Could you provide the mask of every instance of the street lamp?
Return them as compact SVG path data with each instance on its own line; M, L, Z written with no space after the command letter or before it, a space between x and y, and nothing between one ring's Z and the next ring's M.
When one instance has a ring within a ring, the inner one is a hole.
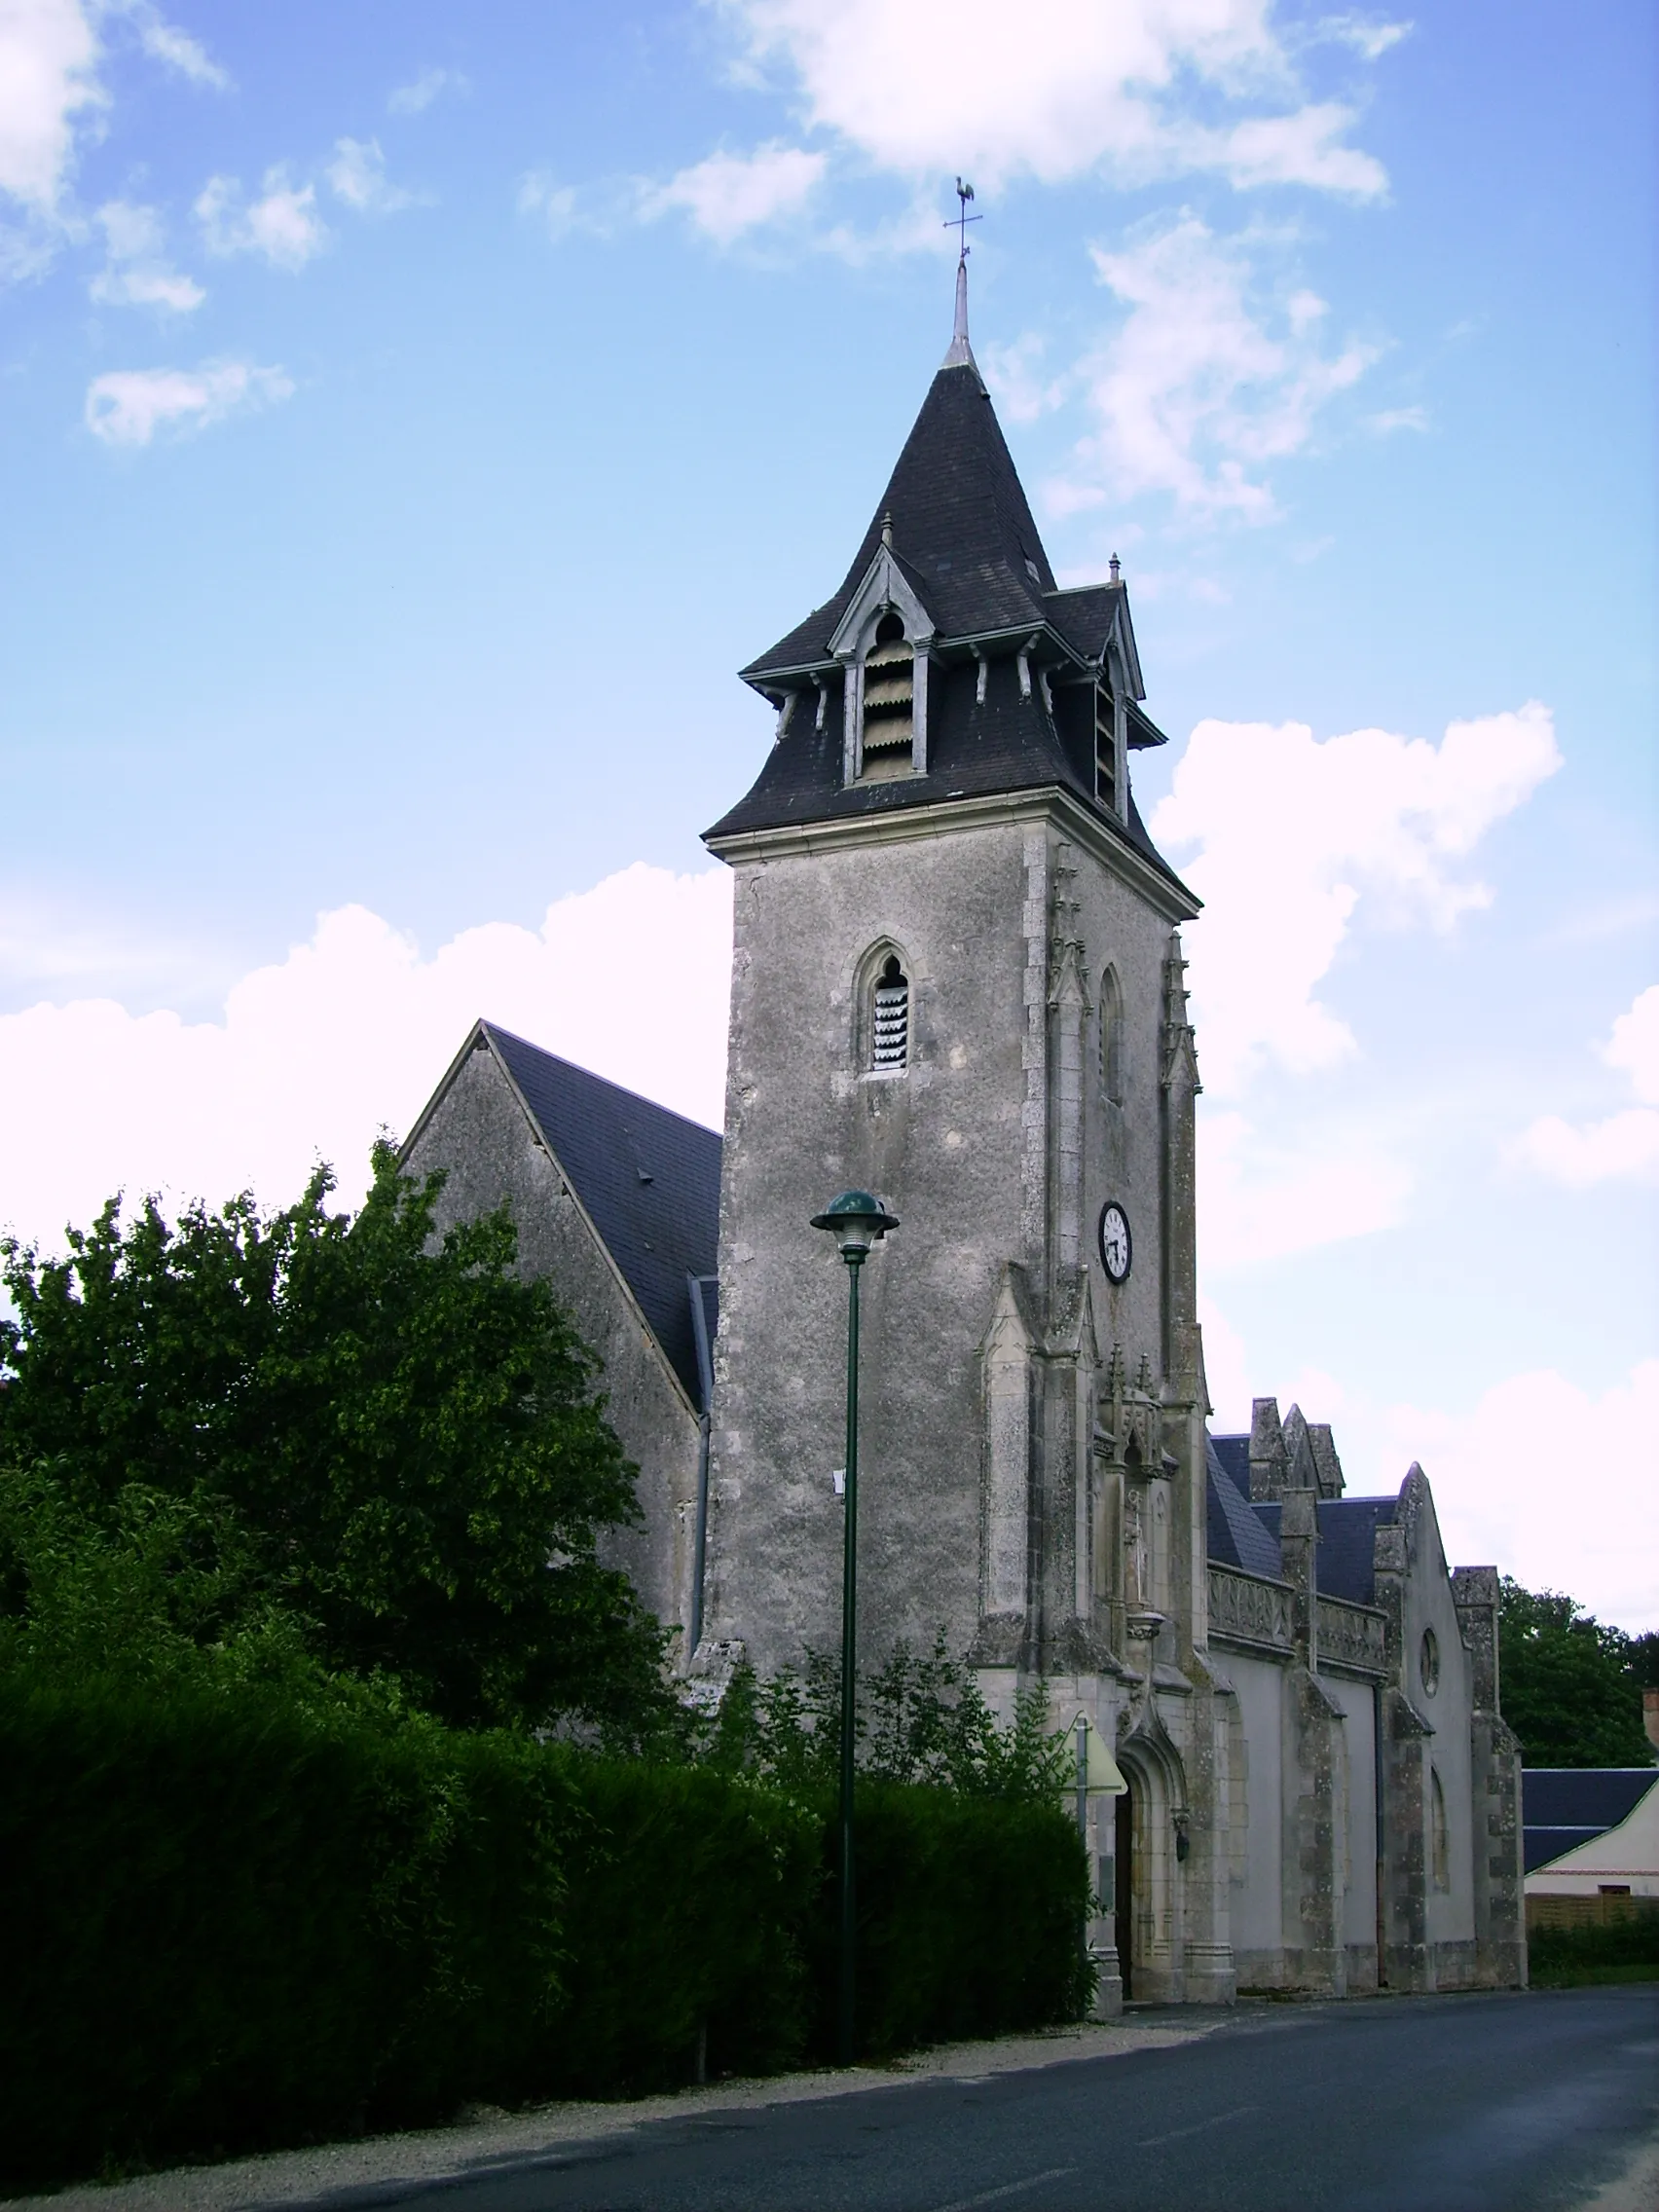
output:
M854 1794L859 1328L860 1272L871 1246L899 1224L870 1194L857 1190L842 1193L810 1225L833 1235L849 1273L846 1419L840 1747L840 1965L839 2057L848 2066L855 2056L856 1932L854 1883Z

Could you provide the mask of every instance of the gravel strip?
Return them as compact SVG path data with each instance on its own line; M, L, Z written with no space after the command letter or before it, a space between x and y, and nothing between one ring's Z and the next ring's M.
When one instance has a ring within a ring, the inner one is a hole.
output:
M256 2212L307 2202L328 2192L376 2185L465 2177L556 2145L607 2138L658 2120L828 2098L932 2078L970 2081L1079 2059L1186 2044L1214 2030L1226 2016L1219 2013L1169 2025L1136 2021L1059 2028L1033 2035L948 2046L909 2055L889 2067L817 2071L754 2081L731 2082L626 2103L556 2103L516 2114L477 2108L452 2126L243 2158L214 2166L184 2168L106 2186L82 2185L51 2195L5 2200L7 2206L64 2212Z

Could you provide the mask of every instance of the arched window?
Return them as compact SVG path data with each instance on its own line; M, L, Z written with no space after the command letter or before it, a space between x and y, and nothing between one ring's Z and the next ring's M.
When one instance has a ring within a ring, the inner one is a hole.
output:
M908 1063L909 983L896 954L889 954L879 969L873 984L870 1029L870 1067L876 1071L903 1070Z
M1099 994L1099 1075L1103 1095L1111 1104L1122 1105L1124 1087L1124 1054L1123 998L1115 969L1109 966L1102 976Z
M914 653L898 613L890 610L880 619L864 666L864 716L862 745L866 774L881 777L903 772L908 769L914 730Z

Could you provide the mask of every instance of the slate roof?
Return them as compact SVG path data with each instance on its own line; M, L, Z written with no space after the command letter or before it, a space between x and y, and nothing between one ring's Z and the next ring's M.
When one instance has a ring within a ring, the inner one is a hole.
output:
M1241 1440L1206 1438L1208 1547L1210 1560L1255 1574L1276 1579L1282 1575L1282 1559L1275 1532L1271 1532L1243 1495L1218 1454L1218 1444Z
M1316 1569L1319 1590L1326 1595L1368 1605L1375 1601L1374 1560L1376 1530L1394 1521L1398 1502L1397 1496L1321 1499L1317 1506L1319 1536Z
M515 1081L543 1137L619 1269L694 1405L704 1406L688 1277L713 1277L717 1262L721 1139L718 1133L536 1047L493 1023L481 1025Z
M1218 1465L1231 1479L1246 1501L1250 1494L1249 1456L1249 1434L1242 1433L1212 1436L1208 1439L1209 1450Z
M1318 1543L1315 1565L1316 1585L1321 1595L1365 1604L1375 1603L1374 1545L1376 1529L1392 1522L1398 1505L1396 1496L1318 1500L1317 1508ZM1280 1504L1276 1501L1261 1501L1251 1507L1278 1544L1280 1530Z
M1659 1781L1659 1768L1633 1769L1523 1769L1522 1786L1525 1871L1529 1873L1547 1864L1578 1845L1595 1839L1624 1822Z
M1051 719L1035 682L1030 698L1022 698L1015 660L1007 655L987 665L985 701L977 701L977 671L972 662L936 669L929 685L929 770L924 776L843 785L841 686L838 677L831 682L821 728L809 697L801 701L749 793L704 834L711 841L748 831L887 814L920 804L1038 788L1064 787L1094 809L1092 702L1086 687L1055 687L1055 716ZM1127 825L1097 809L1101 821L1161 874L1195 914L1199 904L1154 847L1130 792Z
M894 549L942 635L961 638L1039 625L1046 619L1045 595L1058 594L1056 583L987 392L975 368L966 364L939 370L846 576L834 597L741 672L747 681L826 664L830 637L879 548L884 517L892 515ZM1087 595L1065 594L1068 603Z
M976 369L968 362L939 370L848 572L834 597L741 672L745 680L776 700L797 680L790 721L749 793L704 834L709 840L839 818L876 816L939 801L1059 786L1075 793L1177 889L1192 914L1198 904L1154 848L1131 796L1122 823L1094 800L1093 682L1065 652L1096 662L1125 596L1122 581L1059 591L990 400ZM829 643L876 555L890 515L893 555L937 627L941 651L928 682L927 774L843 786L842 678ZM1054 683L1051 710L1034 671L1029 697L1022 693L1012 645L1047 627L1061 642L1046 651L1057 679L1073 668L1083 682ZM986 698L977 698L978 671L965 642L1001 637L1006 642L986 665ZM1165 742L1154 722L1133 708L1128 742L1136 749ZM827 686L822 696L799 680L816 669Z

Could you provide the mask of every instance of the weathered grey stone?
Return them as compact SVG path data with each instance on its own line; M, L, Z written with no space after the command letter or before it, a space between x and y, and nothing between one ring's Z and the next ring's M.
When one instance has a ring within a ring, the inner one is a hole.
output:
M519 1269L529 1276L550 1278L600 1361L607 1416L639 1471L637 1493L644 1516L641 1528L611 1534L601 1545L606 1563L624 1568L658 1620L682 1630L691 1618L694 1521L701 1439L698 1416L611 1258L549 1151L487 1035L482 1032L452 1068L416 1126L403 1157L406 1169L417 1177L441 1168L446 1178L435 1215L438 1230L508 1204L519 1232Z

